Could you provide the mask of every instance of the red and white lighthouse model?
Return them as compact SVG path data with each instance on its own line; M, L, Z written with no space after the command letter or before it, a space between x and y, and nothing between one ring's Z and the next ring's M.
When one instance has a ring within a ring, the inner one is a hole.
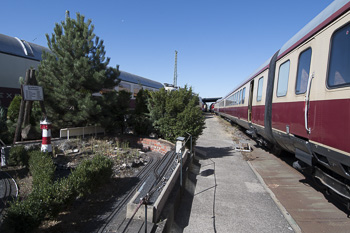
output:
M50 122L46 119L42 121L40 121L40 127L42 130L42 142L41 151L43 152L47 152L51 153L52 152L51 137L51 122Z

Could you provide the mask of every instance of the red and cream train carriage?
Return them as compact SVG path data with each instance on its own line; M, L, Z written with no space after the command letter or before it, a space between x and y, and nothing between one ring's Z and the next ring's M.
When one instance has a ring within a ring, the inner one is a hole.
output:
M224 98L217 102L214 109L215 112L250 130L254 136L261 137L269 142L295 154L302 167L311 167L314 176L331 189L346 198L350 200L350 60L350 1L336 0L293 37L245 82Z

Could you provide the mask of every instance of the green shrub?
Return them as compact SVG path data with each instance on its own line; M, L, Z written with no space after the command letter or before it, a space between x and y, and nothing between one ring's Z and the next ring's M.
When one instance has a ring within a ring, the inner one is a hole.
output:
M45 212L43 211L42 204L35 196L30 195L26 200L22 201L17 200L11 203L11 205L8 209L6 215L6 224L17 232L31 232L34 228L38 227L45 216Z
M51 158L50 154L39 151L33 151L29 153L30 157L29 162L29 169L32 175L33 179L33 190L42 188L43 186L52 185L53 183L54 174L55 170L55 166Z
M11 166L18 166L16 165L27 166L28 164L28 154L24 146L15 146L10 149L9 157L8 162L8 164Z
M111 160L106 157L101 155L97 155L92 159L83 161L72 173L69 177L70 181L73 185L74 190L79 197L83 196L91 192L94 188L110 178L112 174L112 170L113 164L112 160Z
M7 109L3 107L0 106L0 138L5 144L9 144L13 142L12 141L11 139L13 139L8 131L7 124L6 125L7 117Z
M98 155L90 160L85 160L66 178L53 182L55 167L49 154L37 151L30 152L29 168L33 178L33 192L23 202L17 201L12 202L6 216L6 222L14 229L18 232L30 232L39 225L46 218L53 218L68 205L72 203L77 198L92 192L93 189L100 185L111 177L113 164L112 160L104 156Z
M16 95L11 102L8 108L7 114L7 118L13 122L17 122L19 114L20 108L22 97L20 95Z

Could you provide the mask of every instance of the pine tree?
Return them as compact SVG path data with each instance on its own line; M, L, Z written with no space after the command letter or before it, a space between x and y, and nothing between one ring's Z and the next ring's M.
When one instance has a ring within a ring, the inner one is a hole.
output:
M126 126L125 119L129 112L129 109L131 96L130 92L122 90L117 92L116 91L108 92L103 95L103 100L104 104L108 106L104 108L103 112L100 118L101 126L105 128L106 132L111 133L120 132L118 133L123 133Z
M186 137L188 133L192 135L194 144L202 132L205 124L203 115L199 107L199 97L192 92L192 88L189 88L185 87L176 91L167 92L164 88L161 89L157 92L150 93L151 95L148 107L150 112L150 116L154 126L158 131L162 137L170 141L174 142L178 136Z
M137 94L135 101L135 109L133 113L130 118L131 125L132 125L134 129L134 133L138 135L149 135L152 131L153 130L152 123L150 119L149 112L147 104L150 97L150 92L147 90L141 89Z
M39 85L43 86L44 92L44 99L48 117L56 128L85 126L90 124L94 125L98 123L104 107L103 97L95 97L91 94L97 93L104 88L112 88L117 84L115 81L119 74L119 70L108 67L110 59L105 57L106 54L102 40L94 34L94 26L89 18L85 23L85 17L77 12L76 19L71 19L68 15L64 21L55 24L54 33L50 36L46 34L48 45L52 53L48 53L44 52L42 61L38 69L38 77Z

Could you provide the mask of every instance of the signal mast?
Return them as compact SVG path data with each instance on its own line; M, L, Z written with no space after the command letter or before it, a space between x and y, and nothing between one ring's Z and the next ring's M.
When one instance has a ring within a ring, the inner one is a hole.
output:
M174 79L173 84L175 89L177 86L177 53L178 53L175 49L175 60L174 75Z

